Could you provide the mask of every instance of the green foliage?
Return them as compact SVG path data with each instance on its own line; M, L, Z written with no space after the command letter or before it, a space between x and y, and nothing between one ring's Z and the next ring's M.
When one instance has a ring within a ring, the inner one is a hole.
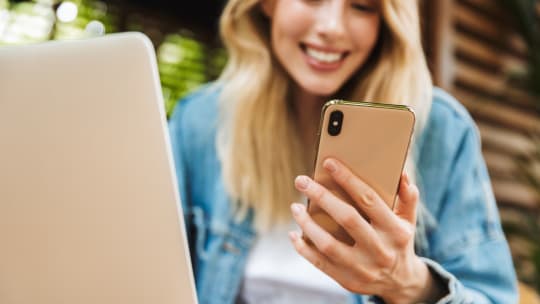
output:
M163 43L157 48L157 59L167 115L170 116L175 106L179 100L206 82L216 79L220 74L227 59L226 51L220 47L212 48L197 39L195 34L186 30L177 33L170 34L165 37Z
M0 45L33 43L51 40L77 39L97 35L96 31L100 33L111 33L121 31L135 31L155 33L154 21L147 22L152 26L147 26L144 20L137 17L141 13L128 11L129 6L127 2L121 6L115 1L93 0L72 0L68 1L52 0L33 0L19 1L0 0ZM227 55L225 49L219 45L203 42L197 34L185 28L181 28L165 35L164 41L157 48L157 60L167 115L170 115L178 100L182 98L206 82L216 79L220 74L227 61ZM74 15L69 18L60 18L61 4L70 4L76 7ZM121 25L121 18L127 19L127 25ZM125 9L123 13L119 12L119 8ZM127 18L121 15L127 13ZM130 14L136 17L131 19Z
M528 90L537 97L536 100L540 105L540 17L538 16L536 8L537 0L498 0L502 7L510 14L514 21L518 31L526 43L528 48L528 70L526 76L525 75Z

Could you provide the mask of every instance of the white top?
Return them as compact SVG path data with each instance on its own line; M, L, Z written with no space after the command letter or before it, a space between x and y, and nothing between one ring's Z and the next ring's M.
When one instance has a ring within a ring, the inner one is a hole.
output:
M249 304L266 304L277 303L281 304L298 303L322 304L333 303L337 304L348 303L348 292L328 276L318 269L296 252L288 236L288 231L299 230L297 226L291 223L291 225L278 227L260 236L248 258L244 282L241 295L245 302Z

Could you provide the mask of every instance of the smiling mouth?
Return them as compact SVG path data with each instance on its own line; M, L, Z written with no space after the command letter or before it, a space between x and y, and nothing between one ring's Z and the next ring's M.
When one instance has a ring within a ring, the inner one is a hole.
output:
M349 52L341 52L323 51L319 49L316 49L305 44L301 44L300 46L304 53L309 57L314 60L323 64L335 64L343 60L347 56Z

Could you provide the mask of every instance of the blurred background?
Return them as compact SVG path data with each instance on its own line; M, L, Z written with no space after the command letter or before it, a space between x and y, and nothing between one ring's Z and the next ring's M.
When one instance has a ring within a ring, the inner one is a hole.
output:
M217 38L217 21L223 5L222 1L214 0L183 1L163 0L111 0L105 1L83 0L61 1L53 0L15 1L0 0L0 45L33 43L51 40L73 39L113 32L134 31L143 32L150 37L156 49L160 74L167 112L169 115L177 100L200 85L217 77L226 61L226 55Z
M488 165L504 228L509 241L521 284L521 303L540 303L537 294L540 288L540 0L420 0L423 18L424 45L435 83L457 97L473 115L482 136L483 152ZM175 1L171 0L73 0L69 1L49 0L17 1L0 0L0 46L85 37L89 35L127 31L140 31L149 36L155 46L166 109L169 115L178 100L202 84L217 78L228 57L218 38L218 18L226 0Z

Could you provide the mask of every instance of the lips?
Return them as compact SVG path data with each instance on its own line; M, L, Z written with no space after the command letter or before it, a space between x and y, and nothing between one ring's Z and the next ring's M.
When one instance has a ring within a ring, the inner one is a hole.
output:
M316 45L301 44L300 46L305 55L307 61L309 65L316 69L323 70L333 70L339 68L339 67L349 52L325 47L315 46Z

